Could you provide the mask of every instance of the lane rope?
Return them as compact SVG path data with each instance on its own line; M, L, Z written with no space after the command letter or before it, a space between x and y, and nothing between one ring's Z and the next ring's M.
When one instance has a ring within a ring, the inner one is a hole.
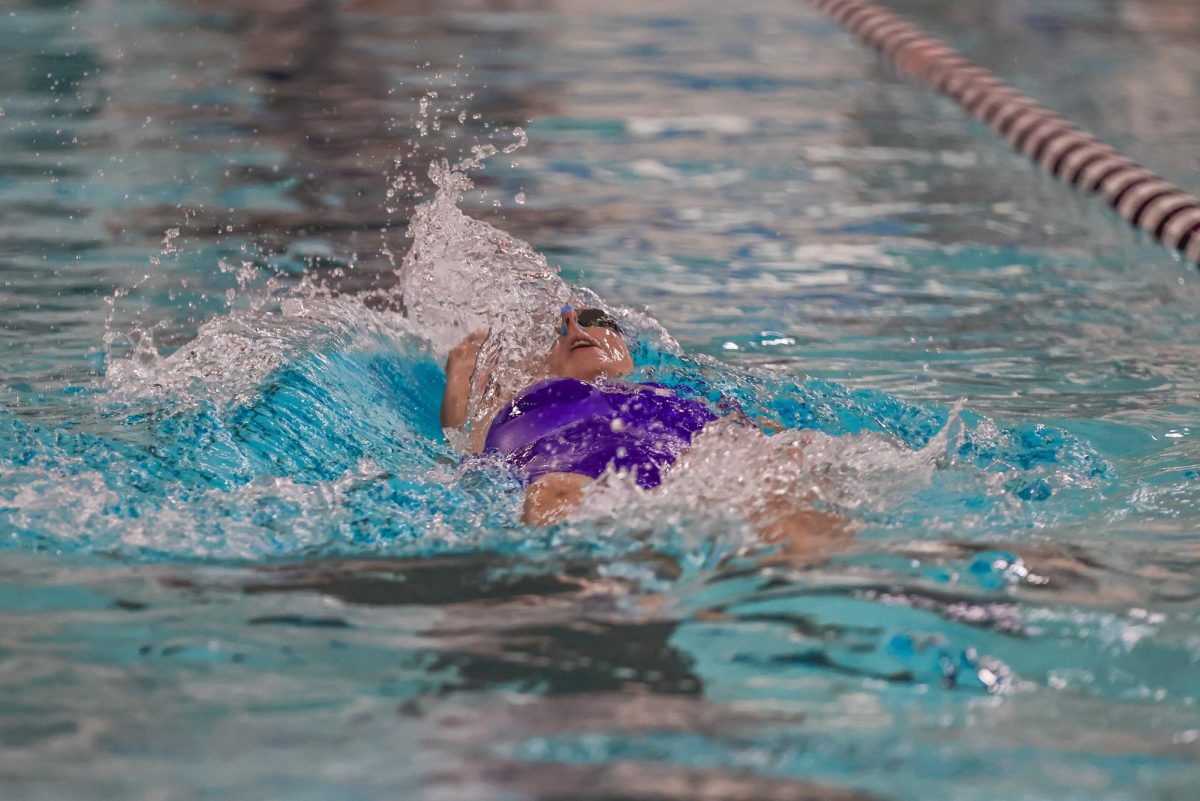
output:
M954 100L972 117L984 123L1005 138L1014 149L1032 159L1040 168L1074 187L1103 197L1122 218L1151 235L1158 242L1179 252L1190 263L1200 267L1200 200L1128 159L1012 87L990 71L976 65L952 48L870 0L809 0L815 7L833 17L840 25L889 58L901 72L907 73Z

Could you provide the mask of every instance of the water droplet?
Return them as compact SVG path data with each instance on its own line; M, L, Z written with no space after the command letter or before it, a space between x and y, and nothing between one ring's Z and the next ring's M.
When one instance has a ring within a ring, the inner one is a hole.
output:
M514 202L520 205L524 205L526 202L526 196L524 192L518 192L514 197Z
M764 346L785 345L790 345L795 344L795 339L779 332L773 331L762 331L760 334L760 344Z

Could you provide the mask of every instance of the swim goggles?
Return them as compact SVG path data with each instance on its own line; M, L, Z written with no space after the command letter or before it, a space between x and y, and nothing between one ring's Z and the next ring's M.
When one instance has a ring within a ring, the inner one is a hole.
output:
M602 309L594 308L584 308L576 312L578 324L581 328L596 327L606 328L620 335L624 333L617 321L609 314ZM560 317L570 311L576 311L571 305L564 305L560 311ZM565 336L567 332L566 324L562 323L559 334Z

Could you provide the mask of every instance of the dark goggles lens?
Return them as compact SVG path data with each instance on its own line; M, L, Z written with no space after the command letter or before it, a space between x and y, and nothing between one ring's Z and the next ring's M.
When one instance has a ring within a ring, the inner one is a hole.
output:
M577 311L577 317L579 325L584 328L591 327L601 327L606 328L618 334L624 335L622 329L613 317L603 310L594 308L582 309Z

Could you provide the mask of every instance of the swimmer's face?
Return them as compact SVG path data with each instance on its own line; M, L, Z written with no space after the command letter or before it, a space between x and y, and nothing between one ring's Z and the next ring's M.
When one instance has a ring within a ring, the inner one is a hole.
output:
M606 315L595 310L585 309L578 312L566 306L563 311L556 339L547 357L547 370L551 376L573 378L584 381L594 381L602 376L614 378L628 374L633 368L632 359L623 337L615 328L615 323Z

